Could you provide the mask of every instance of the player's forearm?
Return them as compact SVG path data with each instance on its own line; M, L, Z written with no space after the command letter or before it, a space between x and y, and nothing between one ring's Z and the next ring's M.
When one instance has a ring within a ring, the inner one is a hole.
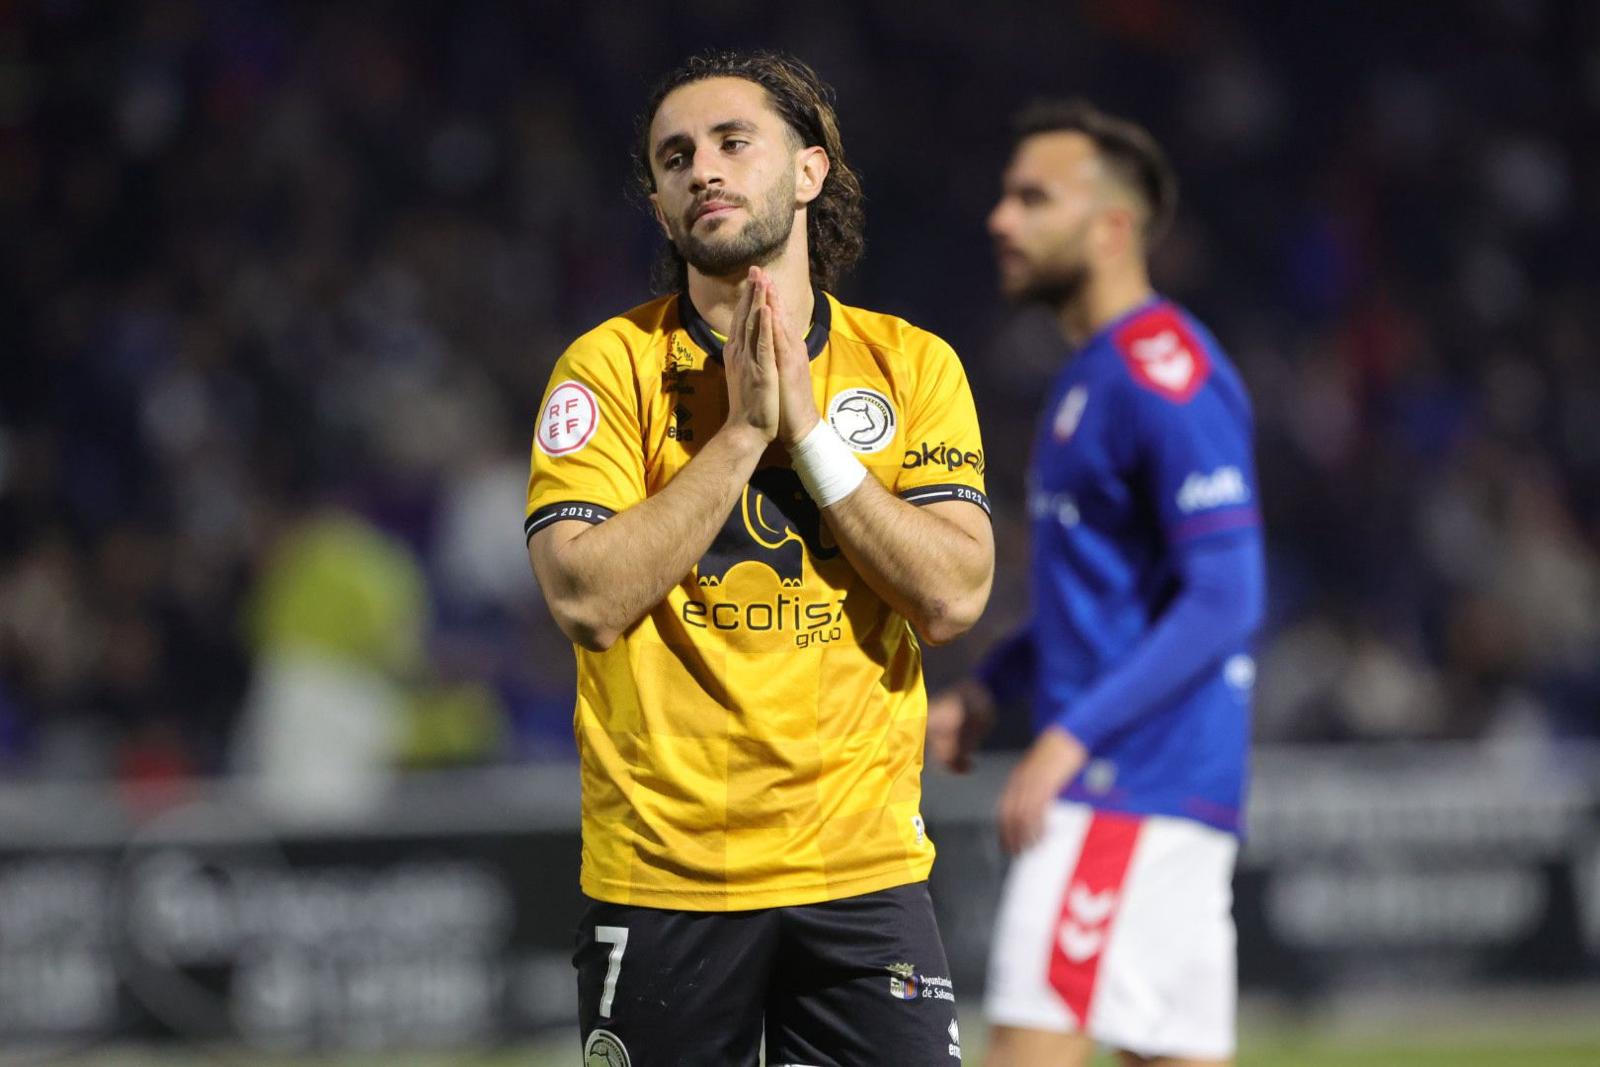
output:
M710 438L703 449L660 491L609 519L552 544L540 544L540 538L560 535L562 523L536 535L530 550L539 582L559 626L578 645L602 652L665 598L669 590L695 566L732 510L768 444L759 434L746 428L728 427Z
M895 497L870 477L854 492L823 511L844 554L870 587L906 618L932 644L944 643L962 634L976 622L986 605L993 577L993 548L985 518L980 537L937 513L939 506L971 507L963 503L917 507Z
M1264 562L1258 533L1248 537L1189 550L1182 561L1183 587L1145 637L1120 663L1090 686L1056 722L1094 753L1109 739L1171 704L1172 700L1252 636L1264 613Z

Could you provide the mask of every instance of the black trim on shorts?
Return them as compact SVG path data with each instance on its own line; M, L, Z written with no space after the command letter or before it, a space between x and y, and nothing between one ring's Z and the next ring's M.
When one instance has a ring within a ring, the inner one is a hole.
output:
M986 495L970 486L958 483L939 484L920 486L903 491L899 494L900 498L916 506L921 506L949 500L962 500L977 505L988 515L992 516L991 506Z
M574 520L597 524L616 515L613 510L597 504L578 501L566 501L540 507L527 517L524 524L525 540L529 540L536 532L557 521Z

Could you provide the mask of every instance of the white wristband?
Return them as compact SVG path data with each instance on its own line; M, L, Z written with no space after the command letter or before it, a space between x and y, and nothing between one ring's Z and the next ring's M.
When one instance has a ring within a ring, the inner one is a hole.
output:
M848 446L836 434L826 420L820 419L810 432L790 450L792 466L807 491L819 507L825 508L839 501L855 490L867 475L867 470Z

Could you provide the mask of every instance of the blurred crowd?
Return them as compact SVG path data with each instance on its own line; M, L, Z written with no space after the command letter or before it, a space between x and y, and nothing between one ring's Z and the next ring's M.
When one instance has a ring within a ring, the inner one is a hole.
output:
M1179 225L1157 256L1157 284L1206 320L1232 352L1255 396L1272 584L1271 625L1261 642L1258 737L1309 740L1600 734L1600 358L1600 10L1589 5L1481 0L1452 6L1105 3L1054 4L992 20L957 2L895 0L745 11L737 3L340 5L185 0L119 5L43 0L0 6L0 761L6 774L159 780L253 768L324 768L287 792L377 769L569 758L572 654L538 599L520 533L532 412L556 356L578 332L643 300L657 236L628 185L633 119L656 75L706 44L783 46L811 62L836 86L846 146L868 192L868 253L841 297L901 314L948 337L965 357L984 427L1003 563L992 608L977 633L928 657L933 682L952 679L1025 609L1020 477L1042 382L1064 355L1047 322L998 303L983 226L1007 151L1006 115L1033 95L1081 93L1150 125L1184 179Z

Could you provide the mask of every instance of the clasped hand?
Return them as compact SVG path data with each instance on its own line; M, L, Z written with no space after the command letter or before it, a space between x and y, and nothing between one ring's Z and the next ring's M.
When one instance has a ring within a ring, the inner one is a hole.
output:
M789 449L809 434L820 418L812 388L809 358L803 337L792 327L774 280L760 267L751 267L740 288L728 339L723 350L729 401L728 425L754 428L766 442L776 438Z

